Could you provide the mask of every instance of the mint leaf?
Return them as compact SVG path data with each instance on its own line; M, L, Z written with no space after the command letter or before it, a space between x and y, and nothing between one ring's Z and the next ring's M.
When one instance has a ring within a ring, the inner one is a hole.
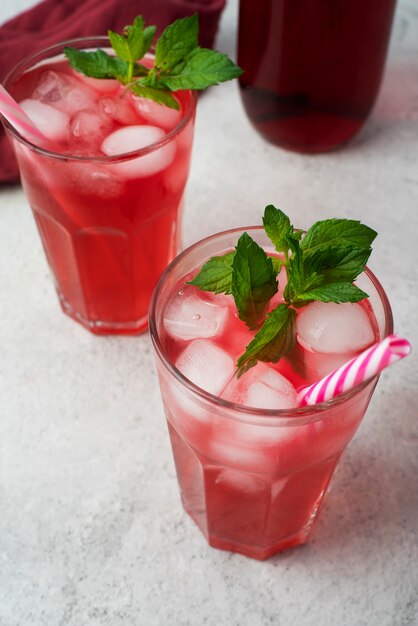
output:
M137 96L155 101L159 104L178 110L180 109L179 103L173 95L168 91L142 85L140 81L136 81L130 85L130 88Z
M286 301L294 306L299 306L302 302L306 304L301 296L305 293L309 293L313 290L319 288L324 281L323 277L319 274L315 272L313 268L305 266L302 252L297 244L290 260L287 270L288 281L284 291L284 297Z
M296 308L315 300L326 302L356 302L369 296L351 283L364 268L358 261L368 258L368 252L350 249L350 250L328 251L328 255L323 251L319 251L307 259L303 255L303 250L297 251L291 260L288 272L288 282L284 291L284 298Z
M263 220L264 230L274 245L277 251L287 255L289 249L293 246L294 242L300 239L302 231L295 231L288 217L283 212L272 205L268 205L265 209Z
M299 293L294 298L294 304L297 305L303 303L307 303L311 301L332 302L338 303L349 302L358 302L369 296L367 294L351 282L338 282L334 283L323 284L315 288L307 289Z
M203 290L212 292L217 294L222 293L231 294L232 278L232 263L235 252L231 252L222 256L214 257L204 264L193 280L188 283L196 286Z
M256 328L259 324L260 315L264 312L267 304L271 298L277 291L277 281L272 262L265 252L247 233L243 233L238 241L232 261L232 276L231 291L235 301L240 319L251 329Z
M184 61L175 66L169 74L160 76L161 84L172 91L192 89L193 90L202 90L208 87L237 77L242 74L242 70L233 63L227 56L216 51L203 48L195 48L192 52L188 54Z
M308 230L305 236L302 240L301 245L305 256L313 253L319 250L325 250L332 246L334 248L344 246L354 246L359 249L369 249L377 234L374 230L356 220L340 219L335 218L317 222Z
M268 314L263 325L254 338L247 347L244 354L237 360L238 374L239 377L259 361L270 362L276 362L282 357L290 351L294 341L294 325L296 317L295 311L291 309L285 304L280 304Z
M304 260L304 265L309 266L310 270L319 273L323 276L326 283L338 281L354 281L363 270L371 253L371 248L367 249L362 249L352 246L347 246L339 248L333 246L322 249L317 249Z
M108 35L111 45L117 56L121 59L127 62L132 62L136 60L136 58L133 58L127 39L123 36L109 30Z
M99 49L95 51L87 52L65 46L64 53L70 64L76 71L90 77L101 79L111 79L115 78L120 80L126 75L128 66L127 62L113 56L108 55L105 51Z
M299 244L294 245L288 267L288 282L284 294L286 300L294 306L302 306L310 301L317 300L325 302L356 302L368 296L356 287L352 283L363 270L371 252L371 244L376 236L375 231L357 221L342 219L331 219L318 222L310 228Z
M143 31L143 52L136 58L141 58L148 52L151 47L157 30L156 26L148 26L150 27L145 27Z
M124 28L124 33L128 46L130 52L131 58L126 60L135 61L143 57L145 53L144 48L144 20L141 16L137 16L134 21L133 25L129 25Z
M184 60L188 54L198 47L198 17L195 13L194 15L177 20L166 28L158 40L155 50L155 65L159 70L166 71L171 69Z

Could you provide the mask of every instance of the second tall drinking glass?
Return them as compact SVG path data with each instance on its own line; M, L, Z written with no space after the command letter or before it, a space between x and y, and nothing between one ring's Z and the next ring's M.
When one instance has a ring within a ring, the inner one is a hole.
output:
M52 143L48 149L31 144L5 121L6 129L15 149L23 186L33 211L63 311L94 333L136 333L146 328L149 299L160 274L178 250L183 195L189 171L197 95L189 91L178 92L179 112L133 96L112 79L102 81L84 77L72 71L62 54L64 43L58 44L19 63L6 80L6 86L30 116L35 116L42 131ZM70 40L65 44L82 49L108 46L108 39L104 38ZM64 149L55 150L53 146L65 140L69 145Z
M248 341L254 337L233 311L232 296L196 293L189 282L209 259L233 251L239 238L245 231L270 254L275 255L271 243L262 229L258 227L219 233L197 243L178 256L163 273L152 298L150 312L150 331L156 353L157 368L183 505L212 546L241 553L257 559L265 559L279 551L304 543L308 540L330 480L343 452L362 420L377 381L377 376L330 400L314 406L285 408L279 402L280 376L272 363L260 363L238 381L234 375L236 356L244 351ZM368 292L380 340L393 332L392 314L385 292L375 277L367 270L356 282ZM299 364L293 372L307 367L312 358L320 354L300 349ZM283 394L292 393L286 379ZM331 363L336 354L322 354ZM282 372L292 372L285 364Z

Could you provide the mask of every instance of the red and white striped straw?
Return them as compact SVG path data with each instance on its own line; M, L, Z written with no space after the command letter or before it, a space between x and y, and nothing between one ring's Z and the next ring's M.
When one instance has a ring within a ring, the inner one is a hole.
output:
M33 123L16 101L9 94L1 84L0 86L0 112L9 122L26 140L37 143L46 141L45 137L37 127Z
M384 369L408 355L411 350L411 345L407 340L392 334L355 357L342 366L319 381L299 391L298 396L298 406L314 405L331 399L380 373Z

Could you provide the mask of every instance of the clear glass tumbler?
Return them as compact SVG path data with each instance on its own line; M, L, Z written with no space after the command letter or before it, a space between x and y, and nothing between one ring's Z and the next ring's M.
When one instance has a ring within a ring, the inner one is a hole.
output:
M316 518L336 465L363 418L377 381L377 376L332 400L315 406L285 410L256 409L233 403L203 390L191 382L175 367L172 348L163 324L165 309L172 299L184 286L184 280L210 258L232 250L243 230L238 229L214 235L197 243L179 255L164 272L153 295L150 310L150 331L156 354L156 361L161 391L183 505L202 532L211 546L240 553L261 560L283 550L306 542ZM385 337L393 331L391 309L383 288L371 272L367 269L358 280L369 295L380 337ZM272 252L271 244L262 228L244 229L268 251Z
M121 147L121 151L113 156L89 154L85 149L71 153L46 149L29 142L4 120L6 130L17 156L22 184L35 218L63 311L95 334L136 333L146 329L149 300L160 274L179 251L183 196L189 172L197 96L188 90L177 94L182 109L174 126L162 133L148 145ZM55 45L22 61L7 77L5 86L18 101L29 97L43 72L44 81L53 80L56 71L70 71L62 54L64 45L84 49L107 48L108 38L99 37L70 41ZM82 83L95 102L86 112L86 116L95 114L100 106L112 106L111 98L94 86L87 79ZM125 109L121 109L121 115L128 115L128 120L118 120L122 126L136 122ZM49 94L52 106L57 95L52 88ZM70 114L70 127L74 128L74 118ZM148 124L159 127L159 119ZM82 80L74 73L69 79ZM75 101L78 90L72 93Z

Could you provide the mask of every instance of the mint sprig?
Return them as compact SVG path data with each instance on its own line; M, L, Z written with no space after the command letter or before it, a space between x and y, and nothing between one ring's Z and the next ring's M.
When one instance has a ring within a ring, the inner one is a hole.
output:
M332 302L357 302L369 296L353 283L364 269L372 250L371 246L377 234L374 230L358 221L345 219L333 219L316 222L306 233L295 229L287 216L273 205L268 205L265 210L263 220L264 228L280 257L270 257L246 232L241 236L234 252L210 259L190 283L204 290L233 295L240 318L251 329L260 328L237 362L238 377L259 361L276 362L288 353L294 343L295 310L313 301ZM285 301L265 315L271 298L277 291L277 276L283 266L286 270L287 280L283 295Z
M156 26L146 26L142 16L137 16L132 25L126 26L121 34L108 30L109 42L115 54L114 56L100 49L88 52L66 47L64 52L71 66L78 72L90 77L101 79L116 79L140 97L147 98L174 109L179 109L179 102L170 92L180 90L203 90L210 86L238 77L243 72L228 57L214 50L201 48L198 43L198 15L195 15L177 20L164 30L155 45L155 59L154 66L150 68L140 62L152 47L156 31Z

